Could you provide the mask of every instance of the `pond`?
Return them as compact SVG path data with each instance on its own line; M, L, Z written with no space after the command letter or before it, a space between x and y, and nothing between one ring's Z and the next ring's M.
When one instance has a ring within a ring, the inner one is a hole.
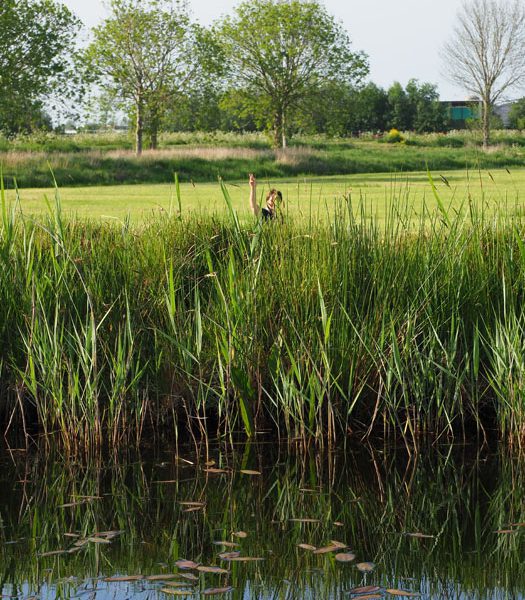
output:
M333 452L264 443L226 449L222 446L173 448L133 457L58 458L44 452L3 452L0 461L0 553L1 597L9 598L153 599L157 598L312 599L421 597L431 599L525 598L525 507L524 496L525 462L505 451L464 447L434 446L411 454L400 448L349 447Z

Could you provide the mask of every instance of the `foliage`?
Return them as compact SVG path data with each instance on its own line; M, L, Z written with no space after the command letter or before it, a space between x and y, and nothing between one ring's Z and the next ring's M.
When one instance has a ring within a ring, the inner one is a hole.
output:
M81 24L64 4L50 0L3 0L0 4L0 76L0 130L8 135L48 128L51 124L48 112L52 108L55 112L81 90L75 67L75 40Z
M244 90L252 102L251 107L273 132L275 147L286 146L289 120L293 120L298 107L305 97L316 91L324 84L335 81L347 83L361 80L369 71L364 53L351 51L349 37L341 25L317 1L302 1L280 2L273 0L259 0L240 4L232 17L226 17L217 27L217 34L223 42L225 53L228 59L228 75L233 86ZM260 104L260 97L267 96L267 102Z
M85 54L85 63L92 72L116 96L129 103L136 121L136 150L139 155L142 151L144 129L149 128L152 147L156 148L159 129L167 107L176 95L187 83L196 69L192 52L195 42L186 6L182 1L174 0L110 0L110 17L93 30L93 40Z
M405 141L405 139L398 129L392 128L385 137L384 140L388 143L399 143Z
M284 222L275 227L240 221L226 202L224 219L184 217L183 201L166 216L139 227L62 220L58 195L55 208L44 221L24 218L4 202L0 240L0 326L3 415L15 414L18 427L33 423L44 432L58 431L65 445L117 443L141 438L150 422L159 431L175 422L199 435L230 434L241 428L248 435L269 427L286 437L329 438L354 429L415 441L420 434L463 439L469 426L480 431L496 423L501 436L521 443L525 438L523 355L525 349L523 215L509 212L508 203L489 216L471 203L449 212L431 181L436 209L423 202L415 212L394 193L381 228L364 206L346 197L336 204L329 225L317 224L313 205L306 223Z
M314 176L359 173L401 173L424 170L428 167L433 170L445 170L471 168L520 168L524 166L525 135L505 130L493 133L499 147L490 153L481 153L482 138L479 130L437 134L420 135L404 132L405 144L393 144L387 153L380 142L385 139L375 133L362 133L359 138L337 138L320 135L296 135L287 153L271 150L268 138L261 133L234 134L230 132L177 132L162 134L159 140L160 152L145 152L141 158L133 155L133 137L126 133L110 133L67 135L45 134L18 137L11 141L0 138L0 149L4 174L10 186L14 177L22 187L48 187L52 182L50 166L61 185L74 186L132 183L171 183L175 171L179 172L182 181L207 182L216 181L218 174L228 180L245 180L246 174L255 171L262 177Z
M522 98L513 103L509 113L509 127L520 130L525 129L525 98Z

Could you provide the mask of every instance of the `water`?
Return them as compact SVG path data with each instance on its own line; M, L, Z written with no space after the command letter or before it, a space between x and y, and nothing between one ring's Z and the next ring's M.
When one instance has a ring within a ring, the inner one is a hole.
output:
M356 597L350 591L357 586L379 586L369 597L396 598L385 589L411 591L429 599L525 598L525 525L525 510L524 495L525 463L507 454L466 448L433 447L415 457L402 450L361 448L330 453L264 444L238 447L234 452L214 448L208 451L166 449L153 457L61 460L40 452L3 454L0 460L0 589L3 597L21 598L145 599L182 597L161 590L190 590L196 599L210 588L234 588L211 598L332 599ZM181 558L229 570L227 574L181 569L176 564ZM297 546L304 543L320 549L336 541L349 547L320 554ZM219 553L240 552L239 557L259 558L248 562L220 560ZM361 562L373 562L376 569L365 575L355 565ZM355 561L344 563L334 558L339 553L355 553ZM135 581L115 581L119 577L135 576ZM231 547L213 543L227 541Z

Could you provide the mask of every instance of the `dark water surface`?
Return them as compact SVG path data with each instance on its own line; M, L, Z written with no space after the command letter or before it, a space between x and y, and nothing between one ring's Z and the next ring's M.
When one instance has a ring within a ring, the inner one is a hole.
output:
M21 598L146 599L187 597L284 599L397 598L403 589L427 598L525 598L525 463L509 454L464 448L434 447L411 458L405 451L358 449L334 452L300 451L293 447L264 444L238 447L235 452L210 447L209 453L167 448L158 455L132 459L66 460L52 459L48 454L25 452L3 453L0 460L0 569L2 597ZM180 558L228 570L220 573L181 568ZM380 589L355 597L352 589L359 586L376 586ZM362 573L356 565L367 561L376 564L372 572ZM233 587L232 591L206 596L205 590ZM328 550L319 554L297 545L306 544ZM351 552L356 558L348 563L339 561ZM115 581L116 577L136 577L130 581Z

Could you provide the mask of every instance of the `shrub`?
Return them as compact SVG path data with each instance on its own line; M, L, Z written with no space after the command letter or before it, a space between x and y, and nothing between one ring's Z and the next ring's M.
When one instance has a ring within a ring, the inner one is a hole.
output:
M400 143L405 141L405 140L404 136L397 130L398 129L392 128L389 132L385 138L386 143Z

